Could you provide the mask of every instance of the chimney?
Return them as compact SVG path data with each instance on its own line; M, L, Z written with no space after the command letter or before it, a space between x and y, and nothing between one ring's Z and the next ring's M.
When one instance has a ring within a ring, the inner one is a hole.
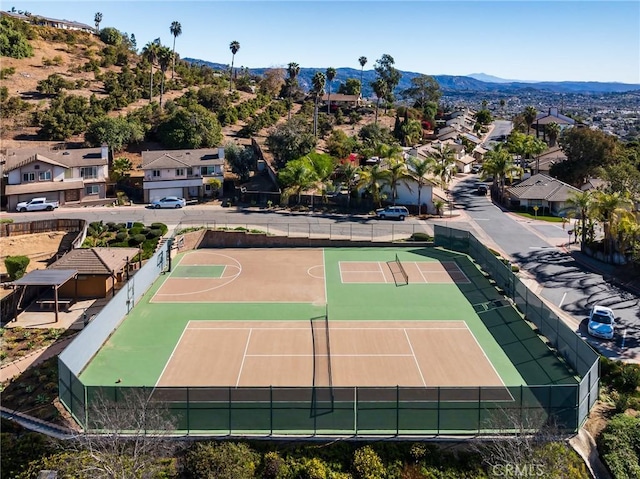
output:
M108 160L109 158L109 149L107 144L105 143L104 142L101 146L101 159L105 159Z
M558 116L558 111L557 107L553 107L549 109L549 115L556 116Z
M224 149L223 147L219 147L218 150L218 157L219 159L223 159L225 158L224 153Z

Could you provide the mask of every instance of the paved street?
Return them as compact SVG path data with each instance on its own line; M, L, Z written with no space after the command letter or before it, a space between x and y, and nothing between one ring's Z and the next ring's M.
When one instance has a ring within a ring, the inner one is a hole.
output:
M573 258L566 246L569 236L560 224L530 220L502 211L492 204L488 196L478 196L475 192L478 179L476 175L460 176L451 188L456 208L450 217L448 209L442 219L426 221L410 218L403 222L380 221L364 215L347 216L316 213L293 213L283 210L278 211L254 209L224 208L218 205L192 205L176 210L155 210L140 206L124 207L62 208L48 213L1 213L0 218L8 217L18 221L37 219L41 217L83 218L89 221L119 222L138 221L147 224L157 221L166 223L171 229L179 224L207 224L219 226L241 226L284 233L336 238L371 239L386 235L391 239L412 232L421 231L432 233L434 223L472 231L482 241L507 255L539 284L536 292L568 315L568 322L586 339L607 356L640 361L640 310L638 298L604 281L602 274L589 272ZM613 341L599 340L586 335L586 320L589 308L594 304L603 304L612 307L620 318L619 332Z

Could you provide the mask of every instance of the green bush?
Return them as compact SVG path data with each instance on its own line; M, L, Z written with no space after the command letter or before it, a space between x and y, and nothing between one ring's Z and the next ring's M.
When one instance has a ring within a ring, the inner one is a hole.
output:
M379 456L371 446L365 446L359 449L354 452L353 467L356 479L383 479L386 474L385 466Z
M634 417L624 414L620 414L613 417L598 439L598 447L602 458L614 477L617 479L630 479L640 477L640 417Z
M163 223L155 222L156 223L152 223L150 226L151 229L159 229L161 230L163 235L167 233L168 229L167 225Z
M411 241L428 242L433 241L433 237L425 233L419 232L415 233L413 233L410 238Z
M117 241L122 242L126 240L129 236L127 232L118 232L115 237Z
M137 246L145 242L146 238L144 235L140 234L136 234L134 235L128 239L128 244L131 246Z
M225 442L209 442L205 443L196 443L187 450L183 459L183 469L186 477L194 479L208 478L225 479L253 479L259 456L247 445L243 443Z
M31 260L26 256L8 256L5 260L5 267L9 276L12 281L19 279L24 275L29 264Z
M161 235L162 237L162 231L159 229L150 229L146 235L147 239L151 239L160 237Z

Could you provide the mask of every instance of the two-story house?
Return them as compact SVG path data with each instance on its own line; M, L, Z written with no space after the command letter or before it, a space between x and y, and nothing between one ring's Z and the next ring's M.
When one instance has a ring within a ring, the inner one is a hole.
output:
M36 148L7 150L3 167L4 184L8 210L13 210L19 202L28 201L35 197L45 197L49 200L58 202L62 205L106 198L108 174L108 146L97 148L66 149L52 150L45 148Z
M142 151L142 169L144 173L143 189L145 202L149 203L167 196L175 196L187 198L195 198L212 197L217 194L218 188L214 180L218 180L222 186L224 175L224 148L215 148L211 149Z

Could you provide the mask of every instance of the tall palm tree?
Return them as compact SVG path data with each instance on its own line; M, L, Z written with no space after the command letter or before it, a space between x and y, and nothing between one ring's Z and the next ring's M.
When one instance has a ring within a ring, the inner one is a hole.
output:
M364 167L360 173L360 178L357 185L359 188L363 188L371 194L374 204L381 207L381 188L385 183L388 175L387 171L381 168L379 164L374 164L376 165Z
M301 204L301 196L302 192L312 186L316 181L316 177L311 163L308 158L302 158L289 161L285 167L278 172L278 178L285 187L285 193L290 194L295 193L297 196L297 204Z
M96 12L94 18L95 25L96 29L96 34L99 34L100 30L99 26L102 21L103 17L103 14L100 12Z
M319 98L324 94L326 81L325 75L321 72L316 72L312 79L312 91L315 97L314 119L313 126L313 134L317 137L318 111L318 106Z
M153 97L153 70L154 64L158 58L159 43L156 41L152 41L154 42L150 42L143 48L142 55L150 64L150 96L149 101L151 104Z
M292 92L296 81L296 77L297 77L300 71L300 66L294 62L289 63L287 68L287 72L289 76L288 81L289 85L288 86L289 106L288 119L291 119L291 104Z
M605 253L610 253L614 250L615 244L615 238L613 234L617 227L617 223L627 214L633 209L633 201L620 192L608 193L599 191L595 193L594 210L596 214L596 218L599 219L603 226Z
M548 138L549 146L551 147L555 146L558 137L559 137L561 129L558 123L552 122L545 126L545 133Z
M591 210L592 212L593 200L594 200L592 192L587 190L588 191L583 191L574 193L569 197L566 203L568 208L571 210L572 216L579 216L581 224L580 230L581 232L581 251L584 251L587 241L587 223Z
M163 46L158 47L157 57L158 63L162 74L161 79L160 102L160 107L162 107L162 102L164 91L165 75L167 70L173 59L173 51L169 47Z
M182 32L181 24L177 21L172 21L170 28L170 32L173 36L173 46L172 51L173 55L172 68L172 72L171 79L175 78L174 77L175 69L175 43L177 36L180 36Z
M381 98L386 97L387 93L387 84L382 78L377 78L374 82L370 83L377 98L376 100L375 121L374 123L377 124L378 118L379 105Z
M535 107L531 106L527 106L523 112L523 116L527 125L527 133L529 134L532 123L535 121L537 115L537 111Z
M331 67L329 67L326 71L326 79L328 83L328 100L327 113L330 114L331 112L330 108L331 94L331 87L333 79L336 77L337 72L335 68Z
M351 195L355 187L360 176L360 168L352 163L353 162L347 161L340 169L340 176L346 185L348 193L347 198L347 209L351 208L350 207Z
M432 171L434 165L435 165L433 157L422 158L410 156L408 162L408 173L416 182L418 186L418 215L421 216L421 208L422 204L421 199L422 188L428 181L426 177L427 174Z
M363 56L362 56L360 57L359 57L358 61L361 67L360 83L361 87L361 93L362 95L363 85L363 70L368 60L367 57Z
M411 188L407 182L412 178L407 169L407 166L404 160L399 158L392 158L387 163L387 174L384 182L390 187L393 205L395 205L398 196L397 191L399 185L404 184L411 192Z
M507 149L503 147L503 144L499 144L492 150L487 153L484 160L482 173L483 179L493 175L493 187L494 191L498 187L501 200L504 196L505 182L506 178L511 179L522 173L522 169L514 164L512 155Z
M435 151L430 153L433 163L432 171L435 176L439 178L441 188L446 190L450 181L457 171L455 164L455 160L454 151L447 145L440 144L435 149Z
M230 85L229 90L231 93L232 89L232 84L233 74L234 64L235 54L239 51L240 47L240 45L238 41L232 41L229 46L230 49L232 53L232 60L230 78Z

